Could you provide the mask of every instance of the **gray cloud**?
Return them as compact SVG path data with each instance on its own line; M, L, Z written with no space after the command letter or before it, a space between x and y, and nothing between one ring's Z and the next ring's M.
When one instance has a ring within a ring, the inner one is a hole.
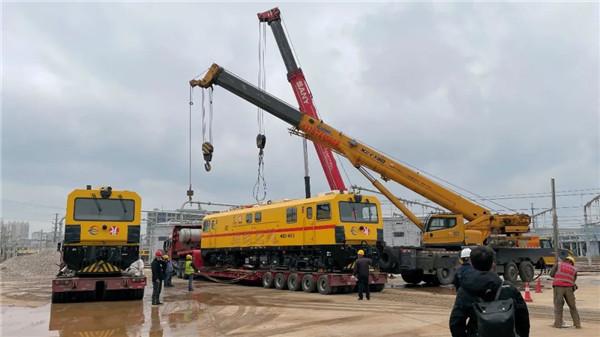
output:
M546 191L552 175L564 189L599 188L600 182L598 88L598 4L481 4L477 5L357 4L291 4L280 7L324 120L386 153L482 195ZM257 79L257 12L271 6L248 4L8 4L3 5L2 181L3 217L40 223L63 205L68 190L87 184L106 184L142 192L145 208L177 208L184 200L187 187L187 82L215 61L250 81ZM203 173L200 146L199 94L196 90L193 120L194 144L193 180L198 199L248 204L256 175L255 108L221 89L216 87L214 132L215 154L212 173ZM301 140L288 136L286 124L267 116L266 172L270 198L299 197L303 194ZM267 60L268 90L296 106L278 51L270 34ZM311 167L314 191L325 191L327 186L313 151ZM344 163L353 184L368 185L348 164ZM507 201L511 207L527 208L530 200ZM412 198L403 188L389 184L394 191ZM583 198L560 200L566 204L579 204ZM538 208L548 206L548 200L534 200ZM30 204L52 205L55 209L35 207Z

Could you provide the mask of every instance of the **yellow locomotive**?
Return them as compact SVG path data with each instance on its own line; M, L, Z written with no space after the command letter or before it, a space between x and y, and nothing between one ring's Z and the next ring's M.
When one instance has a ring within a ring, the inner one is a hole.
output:
M265 269L283 269L333 271L342 271L348 268L355 258L357 249L364 249L368 253L375 254L375 246L383 243L383 225L380 202L376 197L344 192L329 192L312 198L289 200L227 211L208 215L204 218L201 245L203 263L207 266L247 267Z
M77 275L88 274L118 274L139 258L139 252L141 212L141 198L137 193L129 191L113 191L111 187L94 189L89 186L85 189L75 189L68 195L65 223L65 234L63 244L63 261L70 270L75 271Z
M123 190L113 190L110 186L94 189L89 185L84 189L75 189L68 195L65 220L65 233L61 247L62 263L60 271L52 283L52 302L59 302L83 299L106 299L110 298L131 299L142 299L146 279L142 274L137 275L124 271L139 258L141 210L141 198L137 193Z

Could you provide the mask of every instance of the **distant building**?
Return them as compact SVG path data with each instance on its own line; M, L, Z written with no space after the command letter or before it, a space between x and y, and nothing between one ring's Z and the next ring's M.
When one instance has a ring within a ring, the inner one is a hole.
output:
M387 246L420 246L421 242L421 230L407 218L394 213L392 217L383 217L384 225L383 238Z
M0 261L16 255L18 249L30 246L29 245L29 223L24 221L10 221L6 222L2 219L0 219Z
M593 257L600 256L600 225L586 226L588 227L559 228L559 240L561 248L571 250L575 255L580 256L591 256ZM542 228L535 228L534 232L542 238L553 238L553 229L550 227L544 227Z

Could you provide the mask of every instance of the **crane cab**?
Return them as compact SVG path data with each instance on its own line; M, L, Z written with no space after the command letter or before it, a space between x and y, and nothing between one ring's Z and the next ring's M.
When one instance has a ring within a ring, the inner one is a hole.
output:
M460 246L464 244L465 238L464 220L462 215L454 214L433 214L426 221L425 227L422 236L422 241L425 246Z

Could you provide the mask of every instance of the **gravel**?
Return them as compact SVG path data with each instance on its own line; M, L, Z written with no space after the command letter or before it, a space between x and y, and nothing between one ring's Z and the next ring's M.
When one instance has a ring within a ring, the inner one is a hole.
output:
M0 280L5 281L27 280L36 279L52 279L58 272L58 265L60 262L60 253L53 249L48 249L36 254L18 256L8 259L0 264Z

